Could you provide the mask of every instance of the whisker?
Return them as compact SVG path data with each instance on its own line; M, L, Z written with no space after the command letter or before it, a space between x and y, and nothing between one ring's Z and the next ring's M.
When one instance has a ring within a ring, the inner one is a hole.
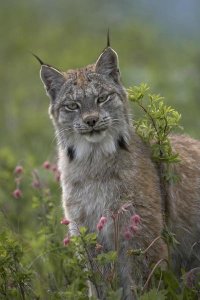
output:
M60 130L57 130L55 133L54 139L53 137L52 143L57 139L59 135L65 132L71 132L74 130L71 128L64 128Z

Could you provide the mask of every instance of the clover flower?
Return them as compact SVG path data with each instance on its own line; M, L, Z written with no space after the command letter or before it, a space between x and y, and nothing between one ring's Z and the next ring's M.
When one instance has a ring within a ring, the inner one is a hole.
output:
M14 173L17 174L22 174L24 170L22 166L21 165L17 165L15 168Z
M63 240L64 247L65 246L67 246L70 242L70 238L69 237L65 237Z
M102 216L99 221L97 225L97 228L100 232L102 230L107 222L107 218L104 216Z
M60 223L65 225L69 225L70 221L68 219L64 218L60 221Z
M43 164L43 167L46 169L50 169L51 165L49 161L45 161Z
M14 198L18 199L22 197L22 191L18 188L16 188L13 192L12 194Z

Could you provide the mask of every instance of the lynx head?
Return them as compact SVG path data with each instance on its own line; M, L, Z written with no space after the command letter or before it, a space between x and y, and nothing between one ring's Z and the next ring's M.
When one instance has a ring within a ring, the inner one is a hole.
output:
M129 122L127 104L127 98L125 90L120 82L120 78L117 54L109 45L102 53L95 64L79 69L62 72L55 68L41 62L41 77L50 100L50 107L49 112L55 127L59 146L63 149L67 151L70 160L84 158L92 153L93 151L107 155L114 153L120 147L124 148L128 147L130 126Z

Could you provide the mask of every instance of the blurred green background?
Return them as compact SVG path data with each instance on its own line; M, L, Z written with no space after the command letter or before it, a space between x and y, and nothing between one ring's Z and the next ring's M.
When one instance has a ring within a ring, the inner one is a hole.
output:
M53 127L48 116L48 107L49 101L39 77L40 66L30 52L37 54L44 61L60 69L76 68L95 62L99 55L106 45L106 33L109 26L111 34L111 45L118 52L123 82L126 88L144 82L148 84L154 93L159 93L166 98L167 104L171 105L182 114L182 123L185 133L200 139L200 39L199 35L200 21L200 0L139 0L17 0L0 0L0 92L1 98L0 123L0 232L5 231L18 240L24 252L22 264L32 271L32 287L36 294L41 295L41 299L50 299L48 294L66 289L66 275L75 292L80 289L72 284L80 271L76 271L73 277L67 267L71 262L65 251L60 249L66 230L60 224L62 213L60 197L61 190L51 170L46 170L41 166L45 160L56 161L56 144ZM24 171L19 177L22 197L15 199L11 193L18 187L16 183L17 175L12 172L17 164L23 165ZM17 299L15 284L9 299ZM36 179L34 174L38 174L39 187L33 187ZM54 249L52 255L43 254L50 249ZM6 240L0 237L0 249ZM8 282L8 288L13 277L11 272ZM133 105L133 109L136 119L138 112ZM52 299L72 299L68 298L50 298ZM12 237L10 243L13 244Z
M112 47L118 52L124 85L128 87L143 82L147 82L155 93L159 93L182 114L182 124L186 133L198 138L200 137L200 117L200 40L199 36L200 20L200 4L198 0L167 1L145 0L140 1L126 0L103 0L99 1L95 0L41 0L9 0L1 1L0 18L0 62L1 104L0 117L1 121L0 132L1 147L8 147L14 151L18 160L26 159L27 156L32 158L34 162L41 162L53 154L55 146L54 134L51 123L47 116L48 101L39 78L39 65L31 55L30 51L40 56L44 61L61 69L75 68L94 62L106 44L106 31L109 26L111 33Z

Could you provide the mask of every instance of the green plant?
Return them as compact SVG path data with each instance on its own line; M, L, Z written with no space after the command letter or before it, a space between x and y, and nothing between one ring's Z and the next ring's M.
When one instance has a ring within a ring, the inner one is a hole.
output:
M9 235L5 232L0 233L0 296L4 299L25 299L27 295L31 296L35 295L34 294L31 286L32 272L27 269L22 263L22 258L24 254L22 249L17 241L13 237Z
M167 106L164 102L164 98L159 95L153 94L150 92L150 88L145 84L141 84L140 86L136 86L128 89L129 99L134 102L143 110L144 114L141 118L135 121L136 131L146 143L150 144L152 152L152 158L157 162L163 162L167 164L179 162L178 153L174 153L171 146L169 138L170 133L174 131L176 128L180 128L179 123L181 116L177 111L170 106Z

